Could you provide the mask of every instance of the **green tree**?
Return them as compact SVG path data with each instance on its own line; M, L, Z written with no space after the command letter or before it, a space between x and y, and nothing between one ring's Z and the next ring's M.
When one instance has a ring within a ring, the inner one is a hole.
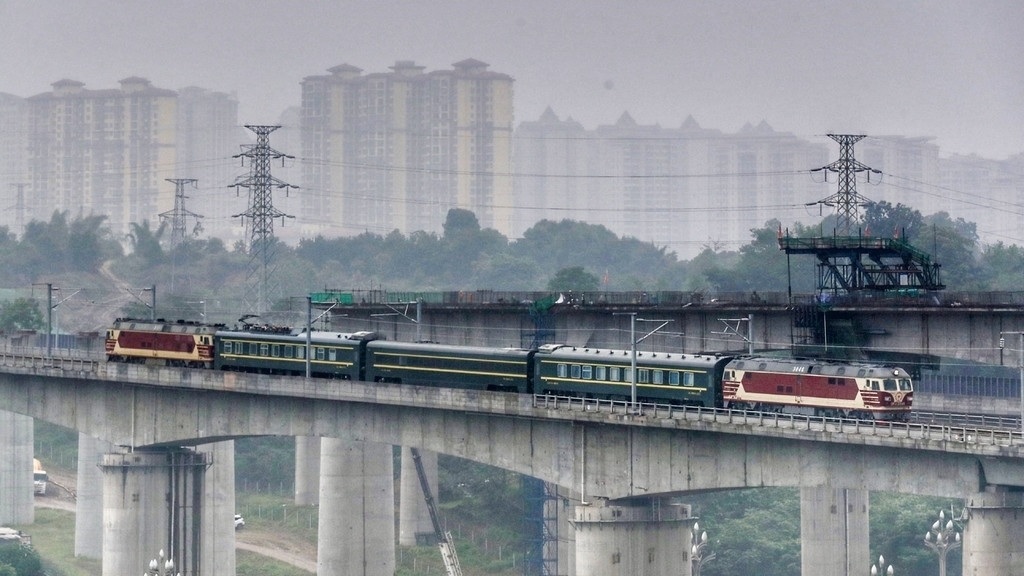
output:
M41 560L39 555L35 550L28 546L22 545L0 545L0 564L5 564L14 568L17 576L36 576L41 574L42 568Z
M17 572L14 567L7 564L0 563L0 576L18 576Z
M43 317L39 309L39 304L35 299L25 298L18 298L12 301L7 301L0 305L0 330L4 331L23 330L40 330L44 325Z
M877 237L900 237L912 242L918 238L925 228L924 219L920 212L902 204L893 205L885 201L871 203L865 208L864 219L864 233Z
M128 236L133 254L150 265L159 264L164 260L164 254L160 240L166 228L166 221L162 222L156 230L152 230L148 220L144 220L141 224L131 222Z
M598 277L588 272L581 265L560 269L549 282L546 288L551 291L561 291L565 292L572 291L579 293L592 292L597 291L600 285Z

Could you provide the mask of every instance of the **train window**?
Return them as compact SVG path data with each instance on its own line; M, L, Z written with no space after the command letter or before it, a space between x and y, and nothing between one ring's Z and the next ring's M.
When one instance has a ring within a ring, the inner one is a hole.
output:
M295 357L299 359L305 359L306 357L306 348L304 347L296 347L295 350Z
M622 369L619 367L609 367L609 381L619 381L621 376Z
M837 379L829 377L831 378L828 378L828 384L830 385L834 385L836 384L836 380Z
M271 355L274 357L281 357L281 346L278 344L273 344L271 350Z
M679 386L680 382L679 372L673 371L669 371L669 384L673 386Z
M329 348L328 351L328 360L332 361L336 361L337 359L337 350L334 348Z
M222 341L222 350L224 353L231 354L232 352L232 341L228 341L224 340L226 341Z
M593 367L589 365L583 365L582 368L582 379L592 379L593 373Z
M879 381L875 380L870 381L871 390L880 390L880 385Z
M695 386L694 377L694 373L690 372L683 372L683 386Z
M325 354L325 349L322 347L315 347L315 359L318 360L324 360Z
M408 366L409 364L409 357L404 355L398 357L398 364L401 366Z
M595 369L595 380L607 380L607 367L603 366L596 366Z
M566 378L568 375L568 366L565 364L557 364L557 376L560 378Z
M294 356L295 352L295 347L293 346L285 346L284 349L284 354L286 358L291 358Z
M664 384L664 371L660 370L653 370L653 377L652 382L655 384Z
M268 356L269 354L269 345L264 343L265 344L260 344L260 348L259 355L262 356Z
M579 365L571 365L571 378L575 379L579 379L581 375L581 366Z
M896 391L898 388L897 383L895 379L885 379L883 382L885 391Z
M901 391L912 391L912 385L910 379L899 379L899 386Z

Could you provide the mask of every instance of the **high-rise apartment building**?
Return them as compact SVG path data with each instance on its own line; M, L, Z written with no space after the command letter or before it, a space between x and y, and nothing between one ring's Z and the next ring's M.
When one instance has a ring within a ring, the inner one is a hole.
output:
M420 230L439 232L450 208L473 210L482 226L507 234L512 230L513 208L511 166L511 141L513 117L512 77L488 70L488 64L469 58L454 64L452 69L427 72L412 61L397 61L390 72L363 74L361 69L345 64L329 69L329 75L306 77L302 83L302 156L304 161L301 193L304 217L310 232L328 235L349 235L366 231L384 234L396 229L406 233Z
M520 123L515 134L515 193L517 212L512 235L519 236L540 219L559 220L567 218L605 226L620 236L629 236L669 248L685 259L696 255L704 245L733 250L750 240L750 230L774 218L786 222L796 207L828 195L821 182L815 182L807 172L828 162L828 148L775 130L765 123L755 126L747 125L735 135L701 127L689 117L677 129L638 124L627 112L614 124L587 130L573 120L559 120L550 108L536 121Z
M156 88L145 78L131 77L120 81L120 89L87 90L81 82L66 79L53 83L53 91L28 98L28 153L27 170L31 193L30 213L33 219L48 220L54 210L68 211L71 217L93 214L106 215L114 236L122 236L130 231L130 224L155 219L155 215L173 207L173 186L166 186L165 178L174 176L176 157L177 95L174 91Z
M0 226L6 226L10 232L20 236L30 219L27 207L28 197L28 188L26 166L28 135L26 110L28 106L23 98L0 92Z
M250 140L250 133L238 125L238 101L235 95L196 87L186 87L177 91L177 114L176 165L165 172L165 178L188 178L197 180L195 189L187 189L187 209L204 217L199 221L202 235L218 237L230 242L244 237L244 228L238 218L232 217L246 209L247 198L236 199L236 192L228 188L238 175L248 173L248 167L243 167L239 161L230 158L240 150L240 145ZM173 184L163 183L160 187L167 186L173 191ZM199 232L193 226L188 233Z

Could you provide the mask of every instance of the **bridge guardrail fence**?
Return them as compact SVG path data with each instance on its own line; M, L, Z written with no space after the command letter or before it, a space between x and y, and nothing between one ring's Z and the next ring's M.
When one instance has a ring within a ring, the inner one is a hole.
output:
M757 425L785 429L862 434L890 437L942 441L962 442L966 444L1005 446L1024 444L1024 435L1019 431L958 426L942 424L889 422L750 411L730 409L666 405L668 404L638 403L634 405L628 401L603 400L535 394L533 404L535 408L557 410L570 410L628 416L643 416L660 419L681 419L716 423Z

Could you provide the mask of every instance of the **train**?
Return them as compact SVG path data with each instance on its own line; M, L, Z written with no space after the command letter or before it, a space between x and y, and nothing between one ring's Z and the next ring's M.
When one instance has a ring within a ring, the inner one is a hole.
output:
M106 331L105 346L107 361L293 376L324 378L526 394L544 394L602 400L632 401L634 391L638 402L888 421L908 421L913 401L913 379L902 367L874 363L732 354L636 351L635 366L632 351L548 343L531 349L448 345L435 343L390 341L375 332L332 332L246 324L235 328L182 321L172 322L120 318Z

